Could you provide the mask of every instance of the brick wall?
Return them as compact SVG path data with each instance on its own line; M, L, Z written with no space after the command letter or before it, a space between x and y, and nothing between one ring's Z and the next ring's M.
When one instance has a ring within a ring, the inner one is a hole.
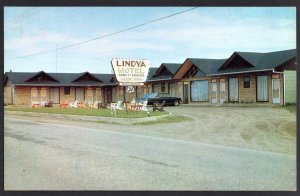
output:
M7 86L9 87L4 87L4 103L7 104L12 104L13 100L12 99L12 86Z
M70 93L69 95L65 95L64 91L64 87L60 87L59 89L60 97L60 103L62 103L66 101L72 102L75 101L75 87L70 87Z
M15 95L14 93L14 104L17 105L31 105L31 87L21 87L15 86L14 91Z
M260 76L266 75L268 79L268 96L269 98L268 103L272 103L273 101L272 90L272 74L275 74L271 72L263 72L259 73L243 74L229 75L214 77L208 77L184 79L177 83L176 87L177 89L178 95L182 100L183 98L183 84L188 82L189 90L188 94L189 98L189 103L191 103L190 95L191 87L191 81L200 80L208 80L209 82L209 101L207 102L192 102L195 103L203 104L211 103L213 94L212 95L211 88L211 83L214 79L217 83L217 103L220 103L220 79L226 80L225 81L225 102L228 102L229 96L229 78L238 78L238 82L239 90L238 88L239 96L239 103L256 103L257 99L256 95L257 91L256 87L257 83L256 81L258 76L262 75ZM280 104L283 104L283 75L281 74L277 74L279 75L280 83ZM248 88L244 88L244 76L250 76L250 87Z

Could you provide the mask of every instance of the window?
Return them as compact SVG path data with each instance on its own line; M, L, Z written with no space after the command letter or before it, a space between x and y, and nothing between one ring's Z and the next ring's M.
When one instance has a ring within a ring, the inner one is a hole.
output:
M161 92L165 92L165 83L161 83Z
M169 93L169 94L171 97L175 97L176 95L175 83L169 83L169 89L168 87Z
M159 89L159 84L153 84L152 88L153 86L152 91L153 92L160 92Z
M245 76L244 79L244 88L250 88L250 76Z
M70 87L64 87L64 94L66 95L70 95Z
M268 101L268 76L257 76L257 101Z
M208 80L203 80L199 81L192 81L191 84L191 101L194 102L207 102L208 100Z

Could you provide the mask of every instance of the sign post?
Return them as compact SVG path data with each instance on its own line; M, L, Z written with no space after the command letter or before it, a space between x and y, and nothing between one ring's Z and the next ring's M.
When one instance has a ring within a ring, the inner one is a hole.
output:
M137 59L117 58L113 58L111 62L116 78L119 83L120 86L124 86L123 89L125 106L127 111L126 97L125 94L125 86L130 86L127 88L127 92L134 92L134 90L133 86L142 86L146 80L148 75L150 65L150 61L149 60L141 59Z

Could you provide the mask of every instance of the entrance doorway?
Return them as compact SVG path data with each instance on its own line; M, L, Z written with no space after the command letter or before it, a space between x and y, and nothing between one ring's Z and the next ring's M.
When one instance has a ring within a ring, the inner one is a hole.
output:
M238 78L229 78L229 101L232 102L238 102Z
M188 104L188 93L189 85L188 84L184 84L183 87L183 102L184 104Z
M225 82L220 82L219 85L219 90L220 102L221 104L225 102L226 97L225 86Z
M257 76L257 101L260 102L264 102L268 101L268 85L267 76Z
M280 79L272 79L272 91L273 103L277 104L280 103Z
M217 102L217 83L213 82L215 83L211 83L211 102L212 104L216 104Z
M77 102L83 102L85 99L84 92L84 88L76 88L75 91L75 99L79 101Z

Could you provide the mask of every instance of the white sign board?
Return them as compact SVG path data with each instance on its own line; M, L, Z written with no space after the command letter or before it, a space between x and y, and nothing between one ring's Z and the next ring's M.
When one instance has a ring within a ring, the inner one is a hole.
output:
M136 82L132 82L128 83L119 83L120 86L142 86L146 83Z
M132 84L136 84L145 82L147 78L149 70L150 65L150 61L149 60L139 59L131 59L116 58L112 59L112 64L116 78L120 84L120 85L125 84L129 85Z

